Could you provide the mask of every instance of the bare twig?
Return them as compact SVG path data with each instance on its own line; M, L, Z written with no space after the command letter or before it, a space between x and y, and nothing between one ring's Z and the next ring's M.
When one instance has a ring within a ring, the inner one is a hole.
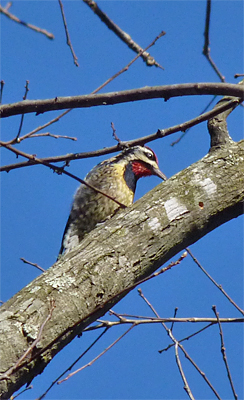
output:
M238 74L238 73L234 75L234 77L235 79L240 77L244 76L243 72L242 74Z
M16 142L18 142L18 139L20 135L23 124L24 116L26 114L22 114L19 128L18 132L15 139L13 140ZM25 87L25 92L23 98L23 100L26 100L29 89L28 84L29 86L29 82L27 79Z
M79 66L78 61L78 59L76 55L75 54L72 44L70 40L70 38L67 25L66 18L64 12L63 5L61 0L58 0L60 7L61 12L64 26L66 35L67 45L69 46L73 57L74 63L77 67Z
M1 105L2 101L3 90L5 82L2 80L1 79L0 86L0 103Z
M178 341L179 343L183 341L187 340L211 326L218 323L216 318L193 317L177 318L165 318L145 317L125 318L122 314L118 314L111 310L109 311L118 318L118 321L114 321L98 319L97 322L99 323L90 327L85 328L83 332L91 331L99 329L106 327L110 328L111 327L118 326L122 324L132 324L136 323L138 325L150 324L167 323L189 323L193 324L198 323L204 323L208 322L209 324L203 328L196 332ZM244 318L221 318L220 321L222 323L244 323ZM159 350L159 354L173 346L169 345L166 349ZM138 292L141 293L141 289L138 289Z
M38 265L39 264L33 263L31 262L26 260L25 258L21 257L20 260L27 264L28 264L35 267L43 272L45 272L45 269L44 269Z
M237 400L238 398L237 394L236 394L233 382L228 364L227 360L226 351L224 343L224 340L222 328L219 316L219 312L218 314L215 304L214 306L212 306L213 311L216 317L218 322L219 330L221 341L221 351L226 369L228 377L231 387L234 397Z
M52 134L49 132L45 132L47 133L42 133L29 135L26 137L24 136L20 137L18 141L20 142L28 138L34 138L45 137L49 137L57 139L66 139L74 141L77 141L77 139L78 138L64 135L58 135Z
M168 328L164 322L162 322L162 325L167 332L171 339L174 343L176 358L176 360L180 374L184 383L184 388L191 399L193 400L194 398L191 391L187 381L180 362L178 355L178 346L184 347L183 346L179 344L179 343L174 337L171 330ZM138 289L139 294L141 297L146 303L150 308L156 316L158 318L159 318L159 314L156 311L152 305L144 295L140 289Z
M32 131L23 136L19 139L23 140L29 137L43 129L58 121L59 121L60 117L61 118L67 114L72 110L70 109L69 109L65 111L58 116L51 120L47 123L36 128ZM8 144L12 144L14 143L10 143Z
M210 55L210 49L209 44L210 46L209 31L210 25L211 5L211 0L207 0L206 18L205 23L205 27L204 36L205 40L203 50L203 55L206 56L207 59L214 70L222 82L225 82L225 78L221 73L212 59Z
M221 400L221 399L217 392L212 385L209 380L206 376L204 372L200 370L200 369L197 365L189 355L184 348L174 337L172 333L165 323L162 323L162 325L167 332L173 342L178 344L178 347L182 350L186 357L192 364L199 373L203 378L218 399ZM150 308L156 316L158 318L160 318L158 313L156 311L152 305L142 293L141 290L139 293L142 298Z
M54 300L51 300L50 303L50 310L48 315L40 327L37 337L33 342L31 345L17 361L12 367L7 370L4 374L0 375L0 380L10 379L10 375L19 367L22 362L26 359L36 346L37 344L41 339L43 330L48 321L51 319L53 311L55 307L55 303Z
M5 8L0 5L0 13L2 13L13 21L14 21L20 24L37 32L40 33L44 34L47 38L52 39L54 39L54 35L46 30L42 29L31 24L25 22L19 19L19 18L12 14Z
M12 5L12 3L10 0L5 6L4 8L7 12L9 10Z
M116 133L116 130L113 122L111 122L111 126L112 130L113 134L112 132L114 138L118 143L121 147L122 143L122 142L118 137Z
M139 45L132 39L130 35L125 32L117 25L99 8L94 0L83 0L101 20L101 21L105 23L107 27L115 33L123 42L127 44L129 48L133 50L134 52L139 53L141 52L140 56L141 56L148 66L152 66L154 65L157 67L161 67L159 68L164 69L160 64L156 62L154 58L148 53L145 53Z
M112 77L107 80L100 86L95 90L91 93L96 93L106 86L108 84L113 80L123 73L127 71L132 64L142 55L144 54L146 50L147 50L155 44L157 40L159 40L163 35L164 37L165 33L163 30L145 49L141 49L136 57L135 57L124 67L118 72L112 76Z
M18 395L12 396L11 395L10 400L14 400L19 396L21 395L28 390L33 389L33 387L34 386L30 385L24 389L17 394Z
M174 345L175 349L175 352L176 362L178 366L178 368L184 384L184 389L188 395L191 400L193 400L195 399L191 391L188 383L183 370L180 360L178 351L178 347L179 343L176 341Z
M75 364L94 346L100 339L108 330L110 328L105 328L103 331L92 343L69 367L60 375L56 378L43 394L35 400L42 400L50 390L65 374L72 369Z
M6 145L5 143L0 141L0 146L2 146L16 154L17 156L21 156L26 158L37 163L45 166L50 168L51 169L56 173L60 175L64 174L76 180L80 183L101 194L118 204L121 208L126 208L126 206L114 198L97 188L96 188L92 185L82 179L79 178L75 175L65 170L64 168L56 166L50 163L44 162L37 158L36 156L28 154L24 152L17 149L10 145Z
M102 352L92 360L88 363L83 366L72 373L71 373L65 378L60 381L59 381L56 383L60 384L65 381L66 381L71 377L77 373L90 366L96 361L109 350L125 336L130 331L136 326L136 324L132 324L128 330L127 330L118 338L111 344Z
M176 307L174 311L174 317L172 318L175 318L178 310L178 307ZM173 320L170 330L172 331L173 330L174 322Z
M173 146L179 143L184 137L188 132L192 126L191 126L184 131L183 132L179 137L179 138L172 142L171 145L172 146ZM213 97L210 101L202 111L200 114L200 115L204 115L204 114L209 108L213 102L216 98L218 96L213 96Z
M164 137L179 131L183 131L190 127L198 124L209 119L210 118L217 115L221 112L233 107L234 100L229 102L229 104L224 104L193 119L166 129L159 129L156 133L143 137L129 141L123 142L123 146L127 146L129 147L137 145L143 145L154 140ZM81 159L100 156L110 154L121 150L120 146L116 145L98 150L87 152L78 153L58 156L53 157L41 158L40 160L44 162L68 162L77 159ZM0 172L4 171L8 172L13 169L26 167L28 166L35 165L35 162L30 160L31 161L12 164L0 167ZM3 142L6 144L12 144L7 142ZM38 130L42 129L39 126ZM31 132L36 132L36 130Z
M214 324L212 321L211 323L207 325L199 330L190 335L189 335L186 337L179 340L177 341L180 343L184 341L188 340L193 337L207 329L211 326L215 325ZM160 354L165 351L166 351L172 347L174 346L174 344L170 344L165 348L163 349L158 351ZM223 320L222 322L224 322ZM244 320L243 321L244 323Z
M130 291L134 288L141 284L158 276L163 273L164 273L169 270L174 266L179 265L187 255L187 253L186 251L182 253L182 255L177 260L173 262L173 261L165 267L164 267L158 271L157 271L149 276L135 283L128 288L124 290L121 292L119 293L121 294L125 291Z
M244 310L241 309L232 299L225 291L220 284L217 283L204 268L192 253L188 247L186 250L196 264L201 270L211 281L224 295L230 302L230 303L234 305L234 307L238 309L238 311L240 311L243 316L244 314Z

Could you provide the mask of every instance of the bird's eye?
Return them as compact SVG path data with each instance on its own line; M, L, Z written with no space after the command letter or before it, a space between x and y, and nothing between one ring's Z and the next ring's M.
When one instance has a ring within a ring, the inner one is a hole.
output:
M148 159L156 161L154 160L156 160L154 154L150 153L145 154L147 155Z

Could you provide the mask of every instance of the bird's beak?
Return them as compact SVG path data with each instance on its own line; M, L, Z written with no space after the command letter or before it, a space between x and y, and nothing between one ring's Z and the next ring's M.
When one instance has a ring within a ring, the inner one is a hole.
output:
M152 173L157 176L163 180L167 180L167 178L163 172L158 168L153 167L152 169Z

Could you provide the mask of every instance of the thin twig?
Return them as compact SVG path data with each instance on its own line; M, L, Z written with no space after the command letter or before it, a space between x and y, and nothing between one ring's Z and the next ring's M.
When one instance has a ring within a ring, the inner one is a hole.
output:
M64 12L64 10L63 5L61 0L58 0L60 7L61 12L64 26L66 35L67 44L70 48L74 62L74 63L77 67L79 66L78 61L78 59L76 55L75 54L72 44L70 40L70 38L67 25L66 18Z
M50 303L50 310L48 315L40 327L37 337L33 342L31 345L17 361L16 363L3 374L0 376L0 380L10 379L10 376L20 365L28 356L36 346L37 344L41 339L43 330L48 321L51 319L53 311L55 307L55 303L54 300L51 300Z
M20 135L23 124L23 122L25 114L22 114L19 128L18 132L14 140L16 142L18 142L18 139ZM29 89L28 84L29 86L29 82L27 79L25 87L25 92L23 98L23 100L26 100Z
M141 56L148 66L152 66L154 65L159 68L164 69L160 64L156 62L154 58L148 53L142 52L142 48L132 39L130 35L125 32L117 25L99 8L94 0L83 0L101 20L101 21L105 23L107 27L115 33L123 42L127 44L129 48L133 50L134 52L139 53L141 52L140 56Z
M137 145L143 145L150 142L163 137L169 136L169 135L179 131L185 131L189 127L196 125L213 117L233 106L235 100L228 102L228 105L224 104L193 119L166 129L160 129L155 133L136 139L124 142L123 141L123 146L131 147ZM96 157L113 153L122 149L117 145L93 151L64 155L52 157L41 158L40 160L43 162L69 162L73 160L80 159ZM6 171L7 172L14 169L19 168L35 165L35 162L30 160L31 161L18 163L7 165L0 167L0 172ZM12 143L7 142L3 142L8 145ZM38 130L42 129L39 126ZM35 129L32 133L37 131ZM67 110L66 113L71 110Z
M26 158L37 163L45 166L50 168L51 169L56 173L60 175L64 174L76 180L80 183L99 193L108 198L116 203L122 208L126 208L126 206L111 196L90 184L82 179L79 178L75 175L67 171L62 167L59 167L54 165L50 163L44 162L39 159L33 155L31 155L17 149L10 145L7 145L0 141L0 145L11 151L17 155L17 156L21 156Z
M64 135L60 135L52 134L49 132L45 132L47 133L42 133L29 135L26 137L23 136L18 139L18 142L20 142L28 138L34 138L45 137L49 137L57 139L66 139L74 141L77 141L77 138L75 137L68 136Z
M116 133L116 130L113 122L111 122L112 134L114 138L118 143L121 147L122 142L121 141L118 137Z
M103 351L101 353L88 363L83 366L72 373L71 373L65 378L60 381L56 382L59 384L60 384L65 381L66 381L71 377L77 373L83 370L89 366L90 366L96 361L109 350L125 336L130 331L136 326L136 324L132 324L128 330L127 330L118 338Z
M5 6L4 8L7 12L9 10L12 5L12 3L10 0Z
M211 0L207 0L206 18L205 23L205 27L204 36L205 40L203 50L203 54L207 59L214 70L222 82L225 82L225 78L221 73L212 59L210 55L210 44L209 33L210 25L211 5Z
M0 103L1 105L2 101L3 90L5 82L2 80L1 79L0 86Z
M50 390L65 374L72 369L75 364L94 346L106 332L107 332L109 328L105 328L101 334L92 342L90 346L88 346L86 350L67 368L63 373L56 378L43 394L35 400L42 400Z
M221 399L217 392L212 385L209 380L206 376L204 372L200 370L200 369L197 365L189 355L182 345L175 339L172 333L165 323L162 323L162 325L167 332L171 339L174 343L178 343L178 345L185 355L186 357L192 364L202 377L211 389L215 395L219 400L221 400ZM150 308L156 316L158 318L160 318L159 314L156 311L152 305L143 294L141 291L139 293L142 298Z
M236 307L244 316L244 310L241 309L232 299L225 291L220 284L217 283L204 268L192 253L188 247L186 250L196 264L201 270L211 281L224 295L230 302L230 303L234 305L235 309Z
M46 30L39 28L31 24L25 22L21 20L17 17L11 13L5 8L0 5L0 13L2 13L13 21L14 21L20 24L37 32L40 33L44 34L47 38L52 39L54 39L54 35Z
M106 327L111 327L118 326L122 324L131 324L135 323L138 325L150 324L167 323L189 323L193 324L198 323L202 323L211 322L208 325L196 332L184 338L185 339L178 340L179 343L183 341L187 340L192 337L218 322L217 319L213 318L188 317L182 318L161 318L145 317L125 318L123 315L117 314L113 312L114 316L115 314L119 320L117 321L113 321L107 320L97 319L98 324L84 329L83 332L93 331L99 329ZM222 323L244 323L244 318L221 318L220 321ZM166 349L159 350L159 354L173 346L169 345ZM139 287L138 292L141 293L141 289Z
M107 80L100 86L95 90L91 93L96 93L106 86L108 84L113 80L123 73L127 71L132 64L150 48L155 44L157 40L159 40L163 35L164 37L165 33L163 30L145 49L141 49L136 57L135 57L124 67L118 72L112 76L112 77Z
M178 138L170 144L172 147L180 142L188 132L191 128L193 126L191 126L185 130L179 137L180 138ZM218 96L213 96L213 97L210 101L205 107L200 114L200 115L204 115L204 114L209 108L216 98Z
M184 389L188 395L191 400L195 400L195 399L191 391L188 383L183 370L180 360L178 351L178 347L179 343L177 341L174 345L175 351L176 362L178 366L178 368L184 384Z
M123 294L125 292L130 291L139 285L148 281L164 273L169 270L174 266L179 265L187 255L187 253L186 251L182 253L182 255L176 261L172 261L168 266L164 267L158 271L155 272L149 276L144 278L130 286L130 287L123 290L119 293L119 295Z
M175 338L172 333L172 331L168 328L164 322L162 322L162 325L167 332L171 339L174 343L175 350L176 354L176 360L180 374L184 383L184 388L191 399L194 400L194 398L190 389L189 385L187 381L180 362L179 357L177 357L178 351L178 347L179 345L181 349L183 346L179 344L179 343ZM140 289L138 289L139 294L141 297L146 303L150 308L156 316L158 318L160 318L159 315L152 305L144 295Z
M28 390L33 389L33 387L34 386L30 385L24 389L17 394L18 395L12 396L11 395L10 400L14 400L19 396L21 395Z
M65 111L58 116L51 120L47 123L36 128L19 139L23 140L29 137L43 129L58 121L59 121L60 117L61 118L70 112L73 109L69 109ZM9 144L14 144L11 142L9 142Z
M20 260L24 262L22 263L25 263L35 267L43 272L45 272L45 269L44 269L38 265L39 264L33 263L31 262L26 260L25 258L21 257Z
M175 318L178 310L178 307L176 307L174 311L174 317L172 318ZM172 331L173 330L174 322L173 320L170 330Z
M193 337L202 332L210 327L214 325L214 323L212 322L209 324L197 331L192 334L191 334L186 337L179 340L178 341L179 343L183 343L181 342L188 340ZM169 350L170 348L174 346L174 344L170 344L165 348L163 349L158 351L160 354L165 351ZM179 321L174 321L177 322ZM223 320L222 322L224 322ZM244 320L243 321L244 323Z
M221 341L221 351L226 369L228 377L231 387L234 397L237 400L238 398L237 394L236 394L233 382L228 364L226 353L226 349L225 349L223 333L221 324L219 316L219 313L218 313L215 305L211 307L216 317L218 322L219 330Z

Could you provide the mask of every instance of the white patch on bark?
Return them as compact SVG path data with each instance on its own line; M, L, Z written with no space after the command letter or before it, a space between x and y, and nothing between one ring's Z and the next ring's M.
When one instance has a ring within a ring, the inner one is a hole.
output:
M188 212L189 212L185 205L180 204L177 198L173 197L166 201L164 205L167 216L170 222L178 218L182 215Z
M40 290L42 288L39 286L34 286L36 287L32 287L34 288L30 290L30 293L34 293Z
M46 278L45 282L54 288L59 290L59 292L63 292L63 290L65 290L70 287L76 282L76 278L74 277L68 276L67 277L65 273L62 276L58 277L54 277Z
M120 268L124 268L126 265L127 267L128 261L127 257L123 256L119 256L118 259L119 266Z
M208 177L209 178L204 178L202 172L197 169L196 169L192 171L194 174L194 176L191 182L193 186L199 186L205 191L209 198L214 196L217 190L217 185Z
M205 191L209 197L213 197L211 196L214 195L217 190L217 185L209 178L207 178L202 181L198 182L200 185Z
M161 225L157 217L153 217L155 218L151 218L148 223L148 224L152 231L156 233L161 227Z

